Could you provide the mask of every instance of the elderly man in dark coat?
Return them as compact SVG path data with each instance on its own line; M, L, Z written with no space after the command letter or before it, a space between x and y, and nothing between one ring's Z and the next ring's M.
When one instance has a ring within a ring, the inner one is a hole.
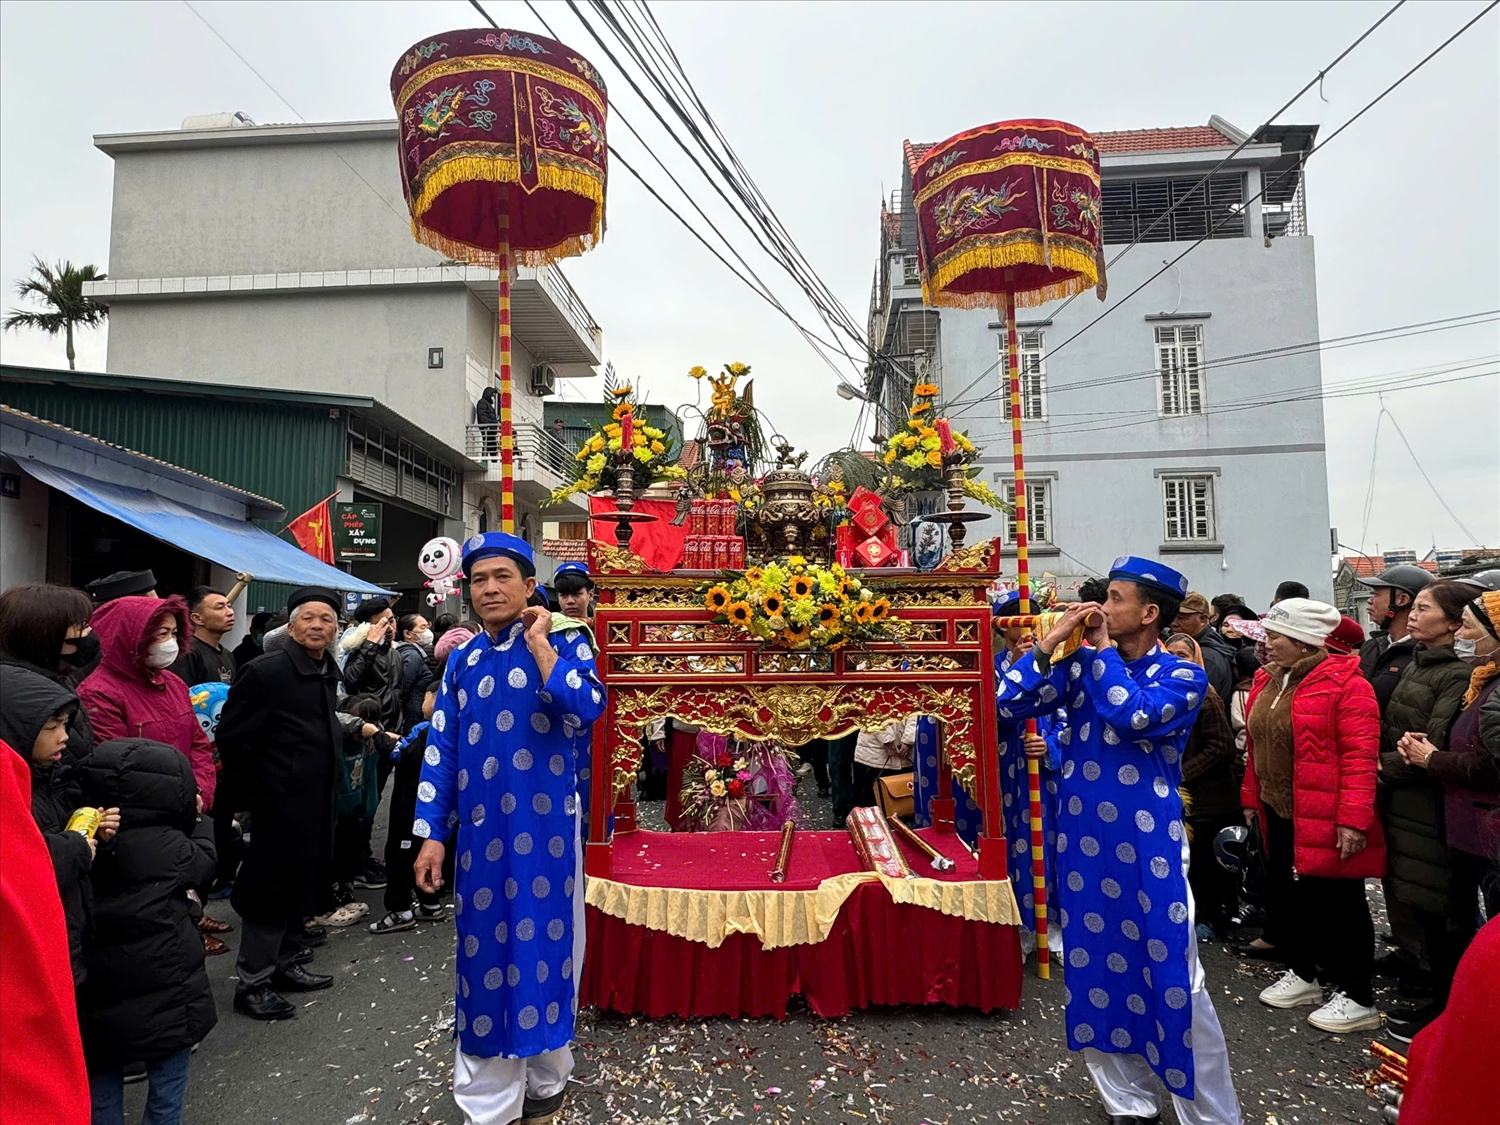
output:
M335 711L339 668L328 650L336 639L338 595L320 587L303 587L289 597L288 641L246 666L231 687L217 730L221 759L234 780L253 819L254 831L232 894L232 904L244 920L237 970L236 1011L261 1020L292 1018L296 1008L279 993L329 988L332 976L312 973L294 960L301 951L297 938L305 918L324 909L331 888L336 776L341 734Z

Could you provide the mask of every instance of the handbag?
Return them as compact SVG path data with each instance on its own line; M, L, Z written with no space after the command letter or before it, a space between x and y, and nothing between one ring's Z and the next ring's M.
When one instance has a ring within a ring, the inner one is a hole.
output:
M876 779L876 796L878 805L888 819L901 817L910 818L914 813L914 774L910 772L882 776Z

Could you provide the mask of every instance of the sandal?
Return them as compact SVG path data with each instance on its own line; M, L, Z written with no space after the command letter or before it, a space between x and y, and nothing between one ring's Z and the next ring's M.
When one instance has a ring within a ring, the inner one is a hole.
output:
M431 905L420 904L415 908L414 915L417 921L442 921L447 919L447 912L443 905L439 904Z
M199 931L209 934L219 934L232 932L234 928L231 923L205 915L198 922Z
M408 910L401 912L392 911L388 912L379 920L370 924L368 928L371 933L378 934L389 933L413 929L417 926L413 912Z
M210 934L204 933L202 936L205 956L211 956L223 954L229 952L230 947L224 942Z

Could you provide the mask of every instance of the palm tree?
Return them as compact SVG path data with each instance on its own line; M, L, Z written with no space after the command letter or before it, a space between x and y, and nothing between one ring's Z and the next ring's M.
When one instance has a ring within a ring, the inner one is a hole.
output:
M74 326L95 327L107 320L108 308L83 294L83 283L103 279L107 276L91 264L78 267L65 260L51 267L38 256L34 261L31 276L16 281L18 295L24 299L32 296L48 308L40 312L13 308L3 321L3 330L35 328L54 336L60 332L66 333L66 352L70 370L75 369Z

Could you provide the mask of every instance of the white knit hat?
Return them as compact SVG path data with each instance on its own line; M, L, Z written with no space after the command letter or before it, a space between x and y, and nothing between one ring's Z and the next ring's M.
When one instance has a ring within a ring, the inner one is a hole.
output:
M1278 633L1309 645L1322 646L1329 635L1341 624L1342 616L1336 608L1328 604L1304 598L1290 598L1279 602L1270 608L1260 621L1266 630Z

